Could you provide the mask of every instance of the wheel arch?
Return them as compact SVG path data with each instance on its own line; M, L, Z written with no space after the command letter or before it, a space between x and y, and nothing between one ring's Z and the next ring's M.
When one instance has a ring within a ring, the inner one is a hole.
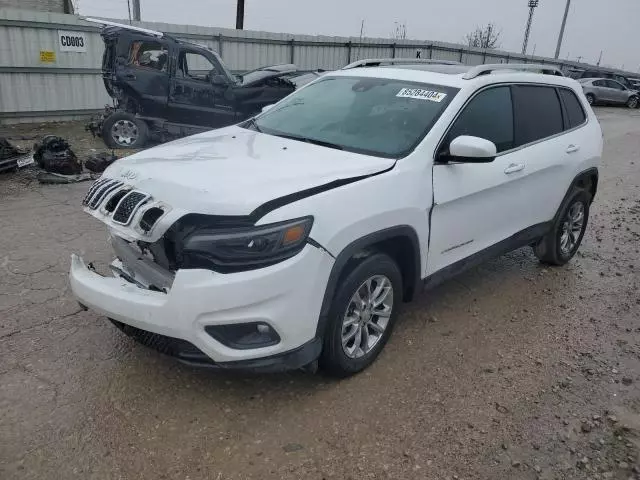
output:
M585 190L589 192L591 197L591 201L592 203L597 192L599 177L599 170L595 167L591 167L581 172L575 177L562 200L554 217L554 221L556 221L565 202L572 192L576 188Z
M407 225L401 225L374 232L355 240L346 246L337 256L328 279L320 312L316 337L322 337L327 323L330 308L340 282L354 267L360 260L378 252L386 253L397 262L402 274L403 284L403 301L411 301L420 284L421 268L421 256L419 238L415 229Z

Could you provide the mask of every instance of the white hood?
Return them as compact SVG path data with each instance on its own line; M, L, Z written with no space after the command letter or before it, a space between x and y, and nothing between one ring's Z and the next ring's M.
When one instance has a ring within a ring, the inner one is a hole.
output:
M106 170L104 176L121 180L171 206L187 212L221 215L247 215L264 203L277 198L340 180L378 173L393 166L395 160L356 154L265 134L233 126L193 136L143 151L118 161Z

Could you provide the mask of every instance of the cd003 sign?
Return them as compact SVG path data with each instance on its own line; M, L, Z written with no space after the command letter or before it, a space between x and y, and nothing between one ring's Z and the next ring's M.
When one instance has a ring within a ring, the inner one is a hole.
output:
M58 30L58 38L59 50L62 52L87 52L87 37L85 32L62 31Z

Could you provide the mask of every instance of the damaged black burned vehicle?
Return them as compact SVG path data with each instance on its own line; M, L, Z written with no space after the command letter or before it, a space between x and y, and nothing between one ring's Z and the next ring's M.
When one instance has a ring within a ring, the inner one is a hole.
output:
M100 20L94 20L104 25L102 32L105 48L102 64L102 74L107 92L114 99L114 107L106 106L104 113L87 125L87 130L102 137L110 148L141 148L149 141L162 142L216 128L234 124L256 114L265 106L276 102L293 92L296 88L317 78L321 72L301 72L292 64L265 67L240 75L233 74L218 54L207 47L177 39L164 33Z

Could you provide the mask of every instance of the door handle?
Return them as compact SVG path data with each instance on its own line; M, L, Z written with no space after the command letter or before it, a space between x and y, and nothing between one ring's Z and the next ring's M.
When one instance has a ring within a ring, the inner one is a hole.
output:
M510 174L518 172L524 170L525 166L524 164L519 164L511 163L504 171L505 174Z
M129 80L135 80L136 78L137 77L133 74L128 74L124 75L125 78Z
M566 153L574 153L579 151L580 149L580 147L572 144L567 147Z

